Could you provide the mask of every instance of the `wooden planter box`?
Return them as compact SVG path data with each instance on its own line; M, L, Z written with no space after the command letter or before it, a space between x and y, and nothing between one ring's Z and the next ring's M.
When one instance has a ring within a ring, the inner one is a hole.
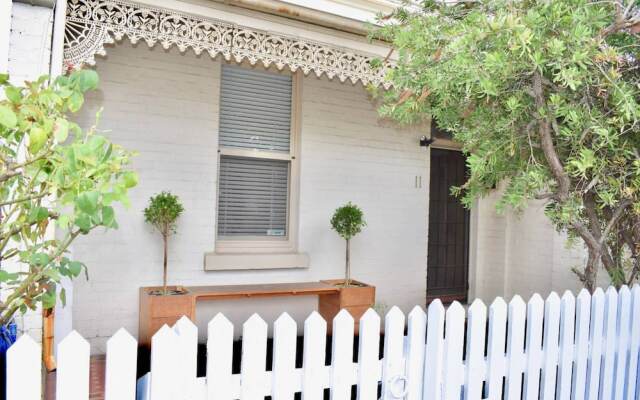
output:
M187 291L186 293L177 295L153 295L149 292L162 289L162 287L140 287L139 310L139 329L138 338L140 346L150 347L152 336L165 324L171 326L184 315L193 320L195 315L195 302L193 296ZM167 288L171 290L186 290L181 287L172 286Z
M359 320L366 311L374 305L375 301L375 287L364 283L352 280L352 282L362 285L353 287L340 287L340 292L336 294L319 296L319 312L326 321L328 332L331 333L333 319L341 309L346 309L354 319L355 323L355 332L358 333L359 327ZM343 284L344 280L323 280L322 282L333 285Z

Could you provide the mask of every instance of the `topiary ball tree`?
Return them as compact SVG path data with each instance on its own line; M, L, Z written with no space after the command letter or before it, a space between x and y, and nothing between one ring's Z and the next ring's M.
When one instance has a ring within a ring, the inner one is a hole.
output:
M346 240L345 280L344 281L344 286L351 286L350 252L350 240L356 235L361 232L362 228L366 226L366 222L364 220L362 211L358 206L348 202L347 204L336 209L331 219L331 226L340 236Z
M164 249L163 254L163 295L167 294L168 239L170 235L176 233L177 225L177 220L184 210L184 209L177 196L165 191L164 191L150 198L148 207L144 209L144 213L145 221L150 224L160 232L162 236Z

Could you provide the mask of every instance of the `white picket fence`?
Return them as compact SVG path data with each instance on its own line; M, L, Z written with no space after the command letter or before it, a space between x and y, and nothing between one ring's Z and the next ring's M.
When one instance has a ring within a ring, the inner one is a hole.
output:
M301 392L303 400L323 400L324 388L330 388L331 400L350 400L352 385L357 385L357 399L377 400L379 383L383 400L537 399L582 400L638 400L638 360L640 349L640 287L636 285L632 290L609 288L606 293L599 289L592 295L583 290L577 297L567 291L561 298L553 292L546 300L535 294L527 304L517 295L508 304L499 297L487 309L481 301L476 301L466 310L456 302L446 309L439 301L432 302L426 313L418 306L409 313L407 332L405 337L405 315L395 306L386 314L384 332L384 356L379 360L380 317L371 309L360 320L357 364L353 362L354 320L344 309L333 321L331 365L325 365L326 323L315 311L304 323L303 366L297 369L295 363L297 329L295 321L285 312L274 324L273 362L269 371L267 367L267 324L255 314L242 327L241 372L232 374L234 326L220 313L208 325L206 378L196 378L197 327L184 317L173 328L163 327L152 339L151 372L137 383L135 378L137 342L126 331L120 330L108 341L106 365L106 400L192 400L264 400L264 396L271 396L273 400L293 400L295 392ZM62 341L58 349L57 400L87 400L89 391L89 344L75 331ZM8 400L41 400L40 347L24 335L8 352Z

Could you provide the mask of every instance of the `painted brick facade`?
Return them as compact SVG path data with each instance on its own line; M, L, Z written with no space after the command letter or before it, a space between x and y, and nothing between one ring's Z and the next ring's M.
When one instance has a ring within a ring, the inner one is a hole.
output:
M118 211L119 231L93 234L76 242L73 253L90 267L90 281L77 280L74 289L74 327L96 344L94 351L99 351L104 339L121 326L137 332L138 287L161 283L161 247L159 236L144 224L141 212L151 195L162 190L171 190L183 200L186 211L180 221L178 235L171 241L169 279L174 284L220 284L301 281L340 277L343 272L344 243L329 227L329 217L336 207L350 200L363 207L369 225L353 242L353 276L377 286L379 301L407 308L423 303L426 278L426 188L417 189L414 184L416 175L428 175L428 153L417 145L418 132L399 129L380 121L363 87L310 77L303 78L299 226L299 251L310 254L311 268L302 270L276 270L203 272L203 255L214 248L217 156L217 122L220 62L188 54L182 55L176 50L166 51L123 43L109 50L107 58L99 62L97 68L102 80L100 91L88 98L81 119L88 126L93 114L104 106L100 125L115 142L138 152L134 165L140 176L140 186L133 191L131 209ZM198 308L198 324L202 327L218 311L222 311L239 323L255 311L272 320L285 310L301 321L315 306L316 298L302 298L211 302Z
M12 83L21 83L26 80L32 80L44 74L48 75L51 51L51 40L53 16L53 12L50 8L34 6L14 2L12 9L12 14L8 68Z
M220 61L201 56L125 42L109 48L107 58L98 58L97 70L102 78L101 89L89 96L79 118L85 128L93 124L95 113L104 108L99 126L113 141L139 153L133 164L140 175L140 185L131 194L131 208L117 210L120 230L108 232L96 232L75 242L72 255L89 265L90 280L78 279L73 286L73 326L92 342L92 352L103 352L106 339L122 326L136 334L138 321L138 288L161 283L161 240L143 221L142 211L151 195L167 189L179 195L187 209L179 223L179 234L170 241L169 282L187 285L285 282L338 278L343 274L344 243L329 227L332 210L350 200L363 208L369 226L352 242L353 277L376 285L378 301L388 306L397 305L407 311L416 304L424 304L426 284L429 152L417 145L417 139L428 131L417 129L403 129L380 119L363 86L308 76L302 80L299 228L299 250L310 255L310 268L301 270L203 271L204 254L214 249L217 158L218 101ZM542 214L542 205L534 204L521 215L495 213L498 192L478 202L472 213L470 284L471 299L477 297L489 302L496 296L541 294L580 287L568 268L582 263L582 251L565 249L563 236L556 233ZM51 10L14 3L8 67L16 83L47 72L50 53ZM300 323L316 305L315 297L209 302L198 307L198 323L204 336L206 322L221 310L237 325L256 311L270 322L286 310ZM40 313L31 313L18 320L36 339L41 337ZM416 188L416 176L422 177L422 185Z
M226 284L301 281L340 277L343 270L343 243L327 223L334 207L352 200L364 209L368 226L353 242L353 276L377 286L377 301L406 309L425 302L426 278L429 154L416 143L422 131L402 129L380 119L364 87L308 76L303 79L299 227L299 251L309 253L311 267L303 270L203 271L203 254L213 250L215 237L218 103L220 62L204 57L123 43L109 49L107 58L99 60L97 70L102 78L101 90L89 97L80 119L89 127L96 112L103 107L101 126L114 141L139 153L133 165L140 175L140 186L132 192L132 208L117 210L121 229L80 239L74 246L74 255L89 264L90 281L77 280L74 289L74 327L93 341L95 353L103 350L104 340L122 326L137 333L138 287L161 283L161 247L159 236L144 224L141 212L152 194L169 189L180 196L186 208L170 250L169 280L174 284ZM574 261L561 244L564 240L556 234L535 205L521 216L497 214L494 208L498 193L480 201L471 216L475 224L472 242L472 295L488 301L499 295L543 293L575 286L566 264ZM270 321L286 310L300 322L315 306L316 298L311 298L219 301L199 305L197 322L203 333L206 322L221 310L238 324L256 311ZM415 188L415 176L423 176L423 188Z
M33 6L20 3L13 3L11 7L3 8L4 10L11 9L10 21L11 25L9 36L8 57L6 64L11 81L15 84L20 84L26 80L35 80L41 75L48 73L51 47L52 10L50 8ZM29 311L24 315L19 315L15 318L21 333L27 333L40 343L42 336L42 322L41 311L38 309L34 311ZM8 263L2 267L11 270L18 270L19 266Z

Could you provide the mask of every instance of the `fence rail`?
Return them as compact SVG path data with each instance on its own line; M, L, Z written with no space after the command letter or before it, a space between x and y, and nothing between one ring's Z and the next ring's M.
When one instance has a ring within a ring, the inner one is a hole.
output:
M357 400L442 400L479 399L638 400L638 357L640 353L640 286L631 288L597 290L591 295L583 289L577 297L567 291L561 298L554 292L544 300L536 294L526 303L517 295L508 303L498 297L488 308L478 299L466 310L457 302L446 308L436 299L425 311L416 306L408 315L405 334L405 315L394 306L384 320L384 356L379 358L381 318L371 309L360 320L359 335L354 338L354 319L342 310L333 321L330 366L325 361L327 323L314 311L304 323L303 368L295 368L297 323L285 312L274 324L272 366L267 368L267 323L255 314L242 325L241 369L239 374L232 373L234 327L224 315L219 314L208 323L206 378L196 378L197 327L185 317L171 328L165 325L152 339L151 372L136 383L136 340L122 328L107 343L106 378L106 400L150 399L155 400L263 400L266 395L275 400L293 400L295 393L300 392L304 400L322 400L327 387L332 400L350 400L353 385L357 385ZM89 343L74 331L58 347L57 400L87 400L89 392ZM25 334L8 350L8 400L41 400L40 347ZM358 361L353 363L354 342L358 339Z

